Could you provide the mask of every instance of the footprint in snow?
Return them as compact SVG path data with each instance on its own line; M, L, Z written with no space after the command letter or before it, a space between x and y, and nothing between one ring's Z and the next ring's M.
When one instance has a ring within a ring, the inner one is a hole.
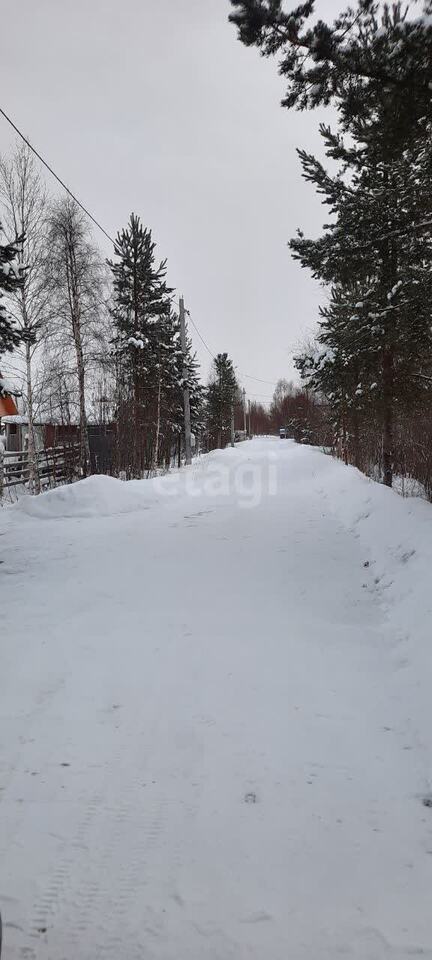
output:
M255 924L274 920L271 914L264 910L263 911L259 911L241 919L241 923L250 924Z

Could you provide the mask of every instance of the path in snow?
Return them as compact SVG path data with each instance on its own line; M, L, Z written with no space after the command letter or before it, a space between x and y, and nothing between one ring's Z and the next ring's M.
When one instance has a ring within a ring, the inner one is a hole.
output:
M330 509L325 492L330 458L284 442L262 440L204 459L192 469L193 487L183 473L164 484L104 485L110 504L101 506L103 480L88 483L84 512L108 515L78 516L82 485L63 491L61 503L50 495L38 503L43 519L14 509L0 515L1 664L0 683L0 905L4 916L5 960L292 960L432 957L432 922L429 917L432 863L427 832L432 819L415 795L420 753L390 682L389 629L359 542ZM264 486L257 506L244 508L251 483ZM144 489L142 505L120 501ZM49 520L49 511L75 513Z

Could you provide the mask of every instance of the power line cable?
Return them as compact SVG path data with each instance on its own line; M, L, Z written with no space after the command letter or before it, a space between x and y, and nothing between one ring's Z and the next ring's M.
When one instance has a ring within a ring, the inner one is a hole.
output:
M272 381L268 381L245 373L242 373L242 376L256 381L265 384L270 385L275 387L277 386L276 382Z
M198 328L191 315L189 310L186 310L186 314L187 314L194 328L205 348L213 360L215 360L215 356L202 336Z
M215 359L215 356L209 347L205 340L201 334L199 329L197 325L194 321L191 315L189 310L186 310L186 314L187 314L194 328L205 348L213 360ZM276 386L276 383L273 381L269 381L244 373L240 370L240 376L248 378L267 385Z
M115 247L115 241L105 229L67 186L65 182L61 179L52 167L41 155L25 136L4 110L0 106L0 113L39 160L73 200L89 218L93 223Z
M248 392L247 395L250 397L258 397L263 399L272 400L273 400L273 396L260 394L261 393L252 393Z

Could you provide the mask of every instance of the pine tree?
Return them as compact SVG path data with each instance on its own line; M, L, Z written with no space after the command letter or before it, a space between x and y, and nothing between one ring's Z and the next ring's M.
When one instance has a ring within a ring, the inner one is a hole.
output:
M154 438L152 453L152 465L155 470L162 460L169 464L175 431L176 412L178 400L181 390L181 351L179 322L177 316L171 312L160 317L157 323L153 327L147 362L148 378L147 386L149 395L152 392L156 399L152 425L152 434Z
M186 336L186 356L182 354L179 319L176 314L172 314L168 322L164 322L161 334L160 397L160 417L163 445L164 461L168 466L171 461L173 449L177 449L177 455L180 463L182 446L184 442L184 426L185 422L184 405L184 388L186 384L189 390L192 433L198 438L204 428L203 406L204 402L204 388L200 382L196 357L193 351L191 339Z
M227 353L219 353L214 360L210 380L207 390L207 428L210 440L210 446L221 448L226 445L230 437L231 427L232 410L238 396L239 389L233 365Z
M182 432L184 432L184 401L183 388L185 380L189 390L191 423L191 429L195 439L195 445L198 449L200 438L204 432L206 423L205 418L205 408L206 390L200 380L199 367L196 354L193 350L192 341L190 337L186 335L186 355L183 361L183 370L181 400L182 420Z
M320 322L316 346L296 358L296 364L305 383L319 396L324 396L329 407L335 440L344 459L353 461L356 466L361 466L361 424L364 417L370 413L370 408L374 403L374 389L377 385L371 381L369 359L365 353L367 349L360 317L362 305L358 299L360 290L353 285L351 288L337 287L332 288L328 305L320 309Z
M196 440L198 446L199 439L205 428L205 399L206 391L204 385L200 382L199 367L196 355L193 351L191 339L187 338L186 368L187 372L187 382L190 396L191 428Z
M293 254L319 279L334 286L330 306L323 311L318 340L325 352L314 358L300 358L299 365L315 387L324 391L338 407L337 419L345 432L348 416L356 414L371 401L382 425L384 481L391 486L392 474L394 420L398 410L422 401L429 383L425 376L431 361L432 343L428 304L432 291L432 274L430 266L432 246L432 154L429 122L419 125L418 136L400 156L383 159L381 145L366 129L362 142L346 151L342 142L333 137L327 129L322 130L330 154L349 168L350 176L330 176L313 157L301 152L304 176L314 184L335 218L318 240L309 240L300 235L290 243Z
M237 26L239 38L245 45L258 47L264 57L280 57L279 71L287 83L287 91L282 103L286 108L309 109L332 102L338 106L343 123L369 116L384 99L398 99L398 139L407 141L418 117L431 118L430 78L432 59L432 5L426 1L421 16L409 17L407 9L396 3L389 7L370 0L359 0L355 9L348 7L331 24L320 19L310 26L315 10L315 0L309 0L290 10L284 0L230 0L234 10L229 19Z
M421 16L414 16L397 2L391 7L368 0L359 0L355 10L348 8L331 24L319 20L310 26L315 4L310 0L290 11L283 0L231 0L234 10L229 19L237 25L241 42L259 48L264 56L280 56L280 71L288 84L283 106L302 110L332 103L338 111L339 129L336 134L322 127L328 155L340 162L340 175L331 178L316 159L301 152L304 176L312 181L336 218L317 242L300 237L290 245L294 254L317 278L333 287L331 306L322 318L318 341L323 349L319 356L298 358L302 370L318 388L328 389L336 407L339 426L345 432L347 419L358 421L359 406L367 404L365 390L375 391L372 407L381 424L384 483L392 484L395 415L404 405L421 403L430 382L423 370L431 370L431 332L427 305L430 301L431 145L432 4L427 1ZM344 133L349 134L349 147L343 141Z
M137 476L141 476L144 469L149 469L154 461L154 450L158 418L157 409L159 401L159 372L161 361L161 332L164 322L168 324L171 310L170 299L171 290L166 284L166 260L156 264L155 247L150 230L142 226L138 216L131 214L128 226L117 235L115 250L116 261L108 261L113 277L114 290L112 315L115 328L114 346L117 358L119 377L119 429L124 432L121 441L124 445L123 460L128 459L128 449L132 446L132 461L124 464Z

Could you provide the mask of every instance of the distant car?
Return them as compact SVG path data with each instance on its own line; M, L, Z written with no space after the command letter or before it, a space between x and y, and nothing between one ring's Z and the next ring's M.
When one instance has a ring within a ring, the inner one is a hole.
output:
M279 431L280 440L281 439L286 439L287 437L287 429L282 427L281 427Z

